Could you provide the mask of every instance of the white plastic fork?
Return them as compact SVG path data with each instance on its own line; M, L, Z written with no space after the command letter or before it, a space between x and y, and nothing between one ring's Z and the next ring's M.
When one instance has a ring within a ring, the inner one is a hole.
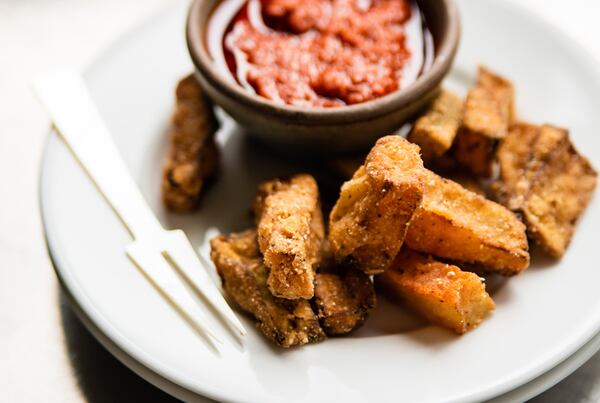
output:
M206 316L181 280L181 274L192 288L203 296L231 327L244 336L246 331L217 288L193 248L184 232L180 230L166 231L152 212L132 178L113 141L111 136L93 102L81 76L75 71L64 70L40 77L33 83L35 92L51 118L57 131L131 234L135 241L126 248L127 255L171 304L195 327L222 344L221 338L209 325Z

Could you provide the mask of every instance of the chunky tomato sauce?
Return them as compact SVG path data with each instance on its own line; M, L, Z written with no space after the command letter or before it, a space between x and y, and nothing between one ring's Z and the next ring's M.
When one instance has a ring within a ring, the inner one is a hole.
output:
M312 107L331 107L364 102L380 97L409 84L432 62L432 41L424 26L418 8L410 0L223 0L214 12L208 30L209 47L214 59L220 59L238 83L266 98L290 105ZM219 33L218 26L226 27Z

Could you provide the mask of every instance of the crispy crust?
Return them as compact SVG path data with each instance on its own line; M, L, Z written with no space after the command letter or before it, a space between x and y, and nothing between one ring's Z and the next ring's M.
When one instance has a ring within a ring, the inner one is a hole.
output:
M524 225L513 213L501 205L491 201L464 188L458 184L428 171L423 200L415 214L406 235L405 244L414 250L431 254L438 257L469 263L482 264L488 271L506 275L518 274L529 266L528 244Z
M571 143L567 130L548 125L536 126L525 124L514 125L498 152L498 159L500 167L500 183L498 187L498 198L510 208L522 215L527 227L529 235L553 257L558 258L564 254L570 242L578 219L585 209L591 198L597 182L597 174L587 159L580 155Z
M287 179L276 179L264 182L260 185L254 204L254 209L257 220L258 241L266 264L271 270L268 281L269 287L273 295L287 299L312 298L314 294L315 267L321 259L324 236L324 227L317 184L312 176L305 174L299 174Z
M442 90L422 116L416 121L412 131L408 136L408 140L420 146L421 150L421 155L425 163L443 155L451 146L461 123L463 103L461 99L455 94L446 90Z
M379 139L367 157L364 165L357 170L352 179L342 186L340 196L330 215L329 222L329 240L333 254L338 262L352 262L368 274L380 273L390 265L401 247L410 221L422 198L424 185L422 177L424 170L418 147L399 136L389 136Z
M275 297L271 293L267 285L267 279L269 270L263 263L258 247L256 232L252 229L243 232L226 236L222 235L215 238L211 241L211 257L223 282L223 286L228 296L233 300L245 311L249 313L256 319L258 327L264 335L278 345L285 348L319 341L324 339L325 335L308 301L302 299L293 301Z
M458 132L454 146L454 156L461 165L469 169L478 176L487 177L491 176L494 153L498 140L505 137L509 126L514 119L514 89L511 82L487 69L480 66L476 85L469 92L466 99L462 125Z
M371 311L375 307L376 299L373 285L368 275L356 269L351 268L347 269L341 267L341 270L317 273L314 302L321 325L328 335L341 335L346 334L362 326Z
M198 207L201 194L207 180L215 175L218 167L219 159L219 152L214 139L214 133L219 127L213 111L211 102L206 98L194 77L190 75L181 80L178 84L176 91L176 106L172 119L169 137L170 144L163 167L162 192L163 202L168 209L175 212L189 212L194 210Z
M452 181L457 183L466 189L483 197L486 197L486 188L479 179L475 177L471 174L459 168L443 172L441 176Z
M523 201L523 197L528 190L527 181L523 181L527 163L529 160L533 145L539 134L539 126L521 122L511 125L508 135L501 143L498 148L496 156L499 167L499 181L495 182L493 187L496 199L512 210L517 211Z
M376 278L377 283L385 290L395 296L399 296L410 306L434 324L448 328L458 334L462 334L477 327L488 314L495 309L495 304L486 291L484 282L476 274L462 271L456 266L439 262L428 256L403 248L390 269Z

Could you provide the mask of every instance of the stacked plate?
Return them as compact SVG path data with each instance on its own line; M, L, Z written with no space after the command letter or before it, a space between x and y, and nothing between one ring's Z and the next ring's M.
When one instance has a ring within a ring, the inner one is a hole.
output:
M567 255L557 263L537 254L527 272L491 290L498 307L492 317L471 333L459 337L419 321L398 307L382 302L364 328L352 336L287 351L274 348L245 320L250 332L242 345L216 354L176 315L122 253L130 237L58 138L52 134L46 148L41 179L41 204L48 245L57 273L79 316L113 354L150 382L185 400L201 400L203 395L218 400L253 401L411 401L415 402L524 400L544 390L569 374L600 348L600 301L597 290L600 274L593 252L597 246L596 232L600 225L600 202L596 196L582 219ZM208 240L216 233L238 230L248 225L247 210L259 180L302 170L248 140L240 128L223 113L219 139L224 154L221 175L206 196L200 213L178 217L166 214L160 205L159 188L162 156L176 81L192 70L182 35L187 2L178 2L116 43L89 68L85 78L123 156L144 194L165 226L183 228L202 254L208 255ZM459 1L463 30L461 46L453 70L444 84L463 93L473 80L477 64L488 65L515 81L519 109L524 120L570 127L574 143L594 162L600 161L600 141L596 133L600 123L600 70L580 48L550 26L506 2L493 0L467 1Z

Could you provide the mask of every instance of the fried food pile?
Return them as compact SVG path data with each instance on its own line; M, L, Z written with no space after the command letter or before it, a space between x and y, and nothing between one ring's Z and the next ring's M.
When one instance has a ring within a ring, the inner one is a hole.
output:
M292 347L322 340L328 336L344 335L360 327L375 305L375 294L372 281L365 273L353 267L347 267L333 260L326 240L318 188L314 178L307 174L298 174L288 178L278 178L266 181L260 184L253 206L257 224L256 229L250 229L241 233L219 236L211 241L211 257L222 280L225 292L237 305L255 318L258 327L265 336L281 347Z
M551 257L558 258L563 257L573 235L576 223L590 201L597 182L597 173L586 158L578 153L571 141L568 130L548 124L537 125L519 120L515 110L515 92L513 84L505 78L484 67L480 67L476 84L468 92L463 106L462 121L456 131L454 142L444 154L428 161L431 168L451 178L457 171L470 173L470 183L477 182L487 195L517 215L526 227L528 237L543 248ZM438 138L433 126L425 130L421 129L420 137ZM509 269L506 274L518 272L518 261L525 265L523 258L515 255L516 266ZM431 154L429 142L420 140L423 155ZM424 116L440 109L435 100ZM448 119L455 120L455 113L448 113ZM505 228L501 233L508 234L511 229Z
M547 124L539 125L518 121L515 111L515 89L510 81L481 66L477 81L464 100L444 89L416 121L407 139L394 134L379 139L365 158L347 158L331 164L346 178L337 200L324 221L318 185L313 176L304 173L260 183L252 208L257 226L239 233L218 236L211 241L211 256L229 298L255 319L257 326L267 338L282 347L298 346L353 332L365 322L377 303L374 285L433 323L461 335L477 327L496 308L482 275L515 276L530 266L529 240L537 243L553 258L564 256L580 217L593 196L598 176L588 160L577 152L567 130ZM189 76L180 83L163 188L165 204L176 211L188 211L196 206L204 181L215 172L217 157L213 135L214 117Z
M376 274L375 282L381 290L411 307L431 322L461 334L475 327L496 307L478 274L516 275L525 270L530 262L528 239L539 245L552 257L559 258L564 254L573 235L576 223L590 201L597 182L597 174L587 159L578 153L571 141L567 130L550 125L536 125L518 121L515 111L515 91L512 82L481 66L477 81L464 100L444 89L415 122L407 139L418 146L424 165L414 159L414 146L396 135L380 139L360 166L360 159L350 158L334 161L332 168L349 179L343 186L339 199L331 214L329 238L336 257L357 265L368 273ZM394 201L383 201L384 195L369 174L378 170L386 174L377 179L391 189L413 189L402 194L396 190ZM370 239L383 239L384 248ZM406 175L401 181L394 168ZM371 218L385 218L379 223ZM422 200L414 206L420 194ZM393 142L398 148L389 148Z
M379 139L353 177L342 186L340 196L330 215L328 239L335 259L339 262L376 275L374 280L382 289L399 297L431 322L448 328L460 334L475 328L496 306L486 291L484 282L478 275L464 271L458 265L478 265L482 270L507 275L519 273L529 265L528 246L525 227L515 214L504 207L436 174L423 166L417 147L402 137L393 135ZM455 262L450 264L442 260Z
M305 299L290 300L273 296L267 285L269 274L269 269L265 264L258 246L256 230L248 230L243 232L227 236L221 235L211 241L211 257L222 280L224 290L242 309L255 317L258 327L266 337L282 347L291 347L321 340L325 338L325 333L321 327L317 315L313 310L309 301Z

